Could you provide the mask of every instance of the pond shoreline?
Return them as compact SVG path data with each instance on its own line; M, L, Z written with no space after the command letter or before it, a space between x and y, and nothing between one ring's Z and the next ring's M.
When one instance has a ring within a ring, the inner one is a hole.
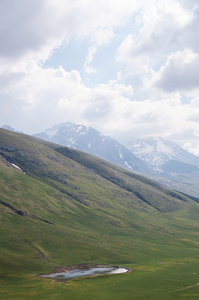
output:
M88 263L85 264L83 264L71 265L66 268L63 266L58 266L54 267L54 272L52 272L48 274L44 273L37 275L38 278L42 277L44 275L51 275L63 272L64 273L65 273L78 269L82 269L99 268L105 268L107 267L122 268L127 270L126 274L132 272L132 269L122 267L113 265L107 265L99 264L91 265Z

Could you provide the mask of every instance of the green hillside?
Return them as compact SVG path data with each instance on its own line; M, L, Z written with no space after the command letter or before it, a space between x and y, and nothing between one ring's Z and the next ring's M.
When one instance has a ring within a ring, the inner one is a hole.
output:
M151 180L124 170L100 159L82 152L62 147L33 138L29 136L0 129L0 275L0 299L7 299L119 299L137 299L198 299L199 293L199 260L199 210L198 203L190 198L165 187ZM132 273L82 278L71 280L67 284L37 277L38 274L52 272L56 266L66 266L83 263L96 264L111 264L125 267L132 269Z

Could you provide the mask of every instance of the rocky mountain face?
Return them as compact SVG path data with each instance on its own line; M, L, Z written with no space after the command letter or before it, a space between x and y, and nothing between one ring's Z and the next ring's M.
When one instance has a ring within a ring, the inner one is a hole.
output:
M62 123L58 125L54 125L53 127L48 129L44 132L32 135L35 137L58 144L85 152L101 158L106 160L121 167L137 172L146 173L151 173L145 162L136 156L124 146L115 140L107 136L103 135L92 127L87 127L83 125L77 125L68 121L67 123Z
M199 157L196 156L183 149L173 142L166 140L162 138L158 138L148 137L150 138L145 138L130 142L127 146L128 150L130 151L138 157L144 162L148 165L148 167L153 169L154 171L163 172L185 173L198 170L199 162Z

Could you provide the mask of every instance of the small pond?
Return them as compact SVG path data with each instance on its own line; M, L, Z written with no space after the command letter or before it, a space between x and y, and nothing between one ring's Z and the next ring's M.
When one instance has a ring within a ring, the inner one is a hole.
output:
M38 277L54 279L56 281L64 281L79 277L86 276L93 276L109 274L115 274L124 273L128 272L128 269L117 267L91 267L93 268L80 269L76 269L71 271L58 273L46 275L41 275Z

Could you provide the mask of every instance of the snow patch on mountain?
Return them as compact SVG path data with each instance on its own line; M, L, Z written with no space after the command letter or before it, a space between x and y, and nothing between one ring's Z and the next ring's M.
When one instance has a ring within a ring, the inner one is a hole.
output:
M119 150L119 155L122 160L123 158L122 153L120 148Z
M128 164L125 160L125 162L126 166L130 169L132 170L132 169Z
M22 172L24 173L22 174L26 174L20 167L13 163L11 163L12 166L18 170Z
M41 139L55 143L75 149L97 156L110 162L117 165L127 169L131 169L136 172L150 173L150 171L145 163L144 163L132 153L125 147L118 142L111 138L103 135L92 127L87 127L83 125L77 125L70 122L55 125L51 128L49 128L44 132L37 134L32 135Z
M22 133L23 135L23 132L21 131L16 130L9 125L3 125L2 128L13 132Z
M196 156L188 152L173 142L164 139L159 137L148 137L150 138L145 138L130 142L127 146L129 150L143 161L150 167L151 167L156 171L162 171L161 166L165 163L171 160L174 160L190 164L199 165L199 157Z

